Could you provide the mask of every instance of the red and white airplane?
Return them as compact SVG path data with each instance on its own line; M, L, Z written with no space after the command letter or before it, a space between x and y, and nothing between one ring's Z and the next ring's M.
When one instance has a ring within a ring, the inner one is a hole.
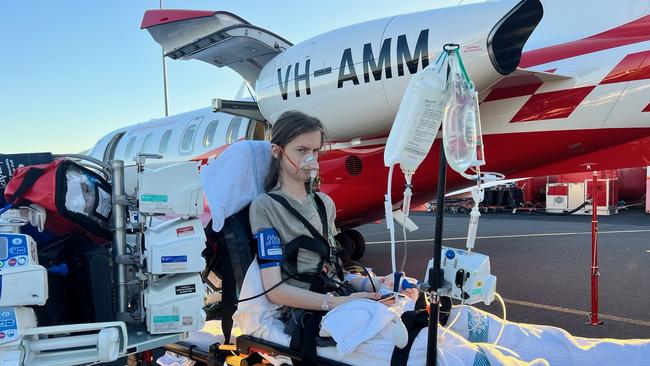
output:
M499 172L512 178L650 165L650 2L633 0L612 1L506 0L432 10L365 22L325 33L295 45L271 32L251 24L234 14L219 11L147 10L142 23L171 59L195 59L237 71L256 93L256 101L235 103L224 101L225 110L253 118L217 113L208 108L119 129L101 138L90 154L105 160L120 158L128 161L138 151L162 153L167 161L192 160L207 162L237 139L265 139L267 122L272 124L283 111L299 110L322 120L333 143L320 157L323 191L331 195L337 204L337 225L344 229L382 218L387 169L383 163L384 145L410 76L436 60L445 43L458 43L463 61L480 95L487 170ZM435 195L439 139L414 177L413 205L429 201ZM451 190L469 185L461 176L450 174L446 189ZM395 176L393 197L401 197L403 178Z

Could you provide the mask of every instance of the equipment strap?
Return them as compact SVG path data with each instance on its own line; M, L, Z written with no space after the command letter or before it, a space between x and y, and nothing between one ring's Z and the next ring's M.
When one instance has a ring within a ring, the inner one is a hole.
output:
M406 366L409 357L410 351L416 337L422 329L428 326L428 314L426 310L416 310L414 311L408 311L403 313L401 317L402 321L408 332L408 343L404 348L400 349L396 347L394 348L391 359L391 366Z
M18 199L36 183L45 172L45 169L33 168L29 168L23 180L19 186L8 201L10 203L14 205L16 204Z
M290 346L291 350L300 351L302 361L291 360L294 366L306 366L317 365L317 349L316 338L318 334L319 325L323 316L323 312L311 311L305 311L302 315L300 320L301 324L294 329L291 339Z

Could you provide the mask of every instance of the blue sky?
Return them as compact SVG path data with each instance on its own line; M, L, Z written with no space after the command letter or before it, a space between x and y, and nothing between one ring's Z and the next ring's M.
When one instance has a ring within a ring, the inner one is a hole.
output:
M140 25L145 10L159 7L159 0L77 0L51 1L3 0L0 4L0 31L3 54L0 58L0 124L2 128L0 153L51 151L58 153L79 152L91 147L101 136L116 128L164 116L162 81L161 49ZM332 29L376 18L458 4L459 0L414 0L408 1L360 0L300 1L296 0L250 1L164 0L164 8L215 10L226 10L237 14L254 24L268 29L295 43ZM175 61L167 59L170 115L208 106L214 97L233 98L241 83L240 77L228 69L219 69L199 61Z

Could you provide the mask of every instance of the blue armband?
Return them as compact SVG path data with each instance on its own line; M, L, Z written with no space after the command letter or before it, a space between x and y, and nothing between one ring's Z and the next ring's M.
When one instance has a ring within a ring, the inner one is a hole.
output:
M257 255L260 268L265 268L275 266L279 266L281 261L283 260L283 255L280 237L277 231L273 228L269 228L267 229L261 229L256 233L257 243Z

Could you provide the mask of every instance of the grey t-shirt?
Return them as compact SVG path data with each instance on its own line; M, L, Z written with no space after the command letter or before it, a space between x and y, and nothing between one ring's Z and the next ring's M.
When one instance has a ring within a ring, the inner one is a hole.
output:
M278 202L266 194L262 194L253 201L250 207L249 216L252 231L254 235L261 229L275 228L280 236L283 252L286 244L301 235L312 237L308 229L290 212ZM283 197L319 232L323 232L320 218L313 198L309 196L302 202L279 190L269 192ZM297 269L299 273L306 272L317 272L321 270L318 266L320 259L318 254L300 248L298 255ZM334 239L336 231L334 222L336 213L334 204L331 198L325 194L317 192L323 202L326 209L329 233L325 235L329 240L333 253L337 245ZM309 289L308 283L291 279L286 282L297 287ZM283 278L287 277L283 271Z

